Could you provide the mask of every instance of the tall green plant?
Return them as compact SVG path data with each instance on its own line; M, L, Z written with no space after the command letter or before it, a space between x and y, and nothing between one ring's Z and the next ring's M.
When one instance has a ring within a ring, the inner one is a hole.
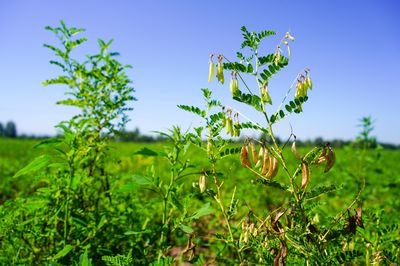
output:
M134 155L155 157L167 162L169 171L161 171L156 167L152 166L150 171L145 175L134 175L134 181L143 188L152 191L154 195L151 208L154 208L155 214L153 221L146 229L152 232L148 237L151 244L151 250L147 257L147 262L153 265L169 265L175 260L171 255L171 250L178 247L183 242L187 244L181 255L181 261L186 257L194 260L195 248L196 245L192 239L195 234L195 229L191 225L201 218L214 212L209 203L198 204L193 200L201 194L196 190L190 189L186 181L193 176L199 176L201 172L194 170L195 166L187 155L191 142L192 134L187 132L182 132L178 126L174 126L169 132L159 132L162 136L166 138L168 144L162 152L156 152L147 148L137 151Z
M260 54L260 46L266 38L276 34L274 31L250 32L242 26L243 41L241 45L243 52L237 52L237 61L230 60L221 54L217 56L216 76L219 83L224 84L224 71L230 71L231 77L229 85L233 100L250 106L264 117L264 123L256 123L232 107L226 107L214 114L209 115L208 111L194 106L179 106L180 108L194 113L205 119L207 127L207 144L201 144L201 127L196 129L196 143L201 147L205 145L210 164L210 172L217 192L209 194L217 203L226 225L224 231L219 234L219 239L230 248L223 251L236 260L237 264L254 263L274 263L274 265L282 265L286 262L308 264L342 263L348 259L357 258L358 254L343 253L338 247L348 233L355 233L356 227L362 227L362 216L360 207L345 220L345 213L358 202L358 197L342 212L325 224L316 219L314 207L318 205L320 196L337 189L337 185L320 186L313 183L311 176L315 165L325 164L324 173L328 172L334 165L336 158L335 153L329 143L323 146L314 148L304 155L296 150L295 135L291 132L288 141L283 145L279 145L274 130L274 125L288 116L303 112L303 105L308 99L308 91L313 88L309 68L298 74L283 97L277 109L271 110L273 100L270 93L269 81L289 63L290 51L289 43L295 38L287 32L277 45L274 53L264 55ZM226 155L239 153L238 149L222 149L224 141L220 136L222 128L226 128L226 133L233 137L239 137L242 129L250 129L267 136L267 141L260 141L256 139L247 139L240 150L240 163L258 180L258 184L280 189L287 200L278 200L280 206L276 207L264 218L252 209L247 217L235 217L238 199L235 198L235 187L229 206L225 206L222 198L227 192L223 192L221 177L215 167L217 162ZM292 170L283 151L293 136L292 152L299 164ZM253 77L257 85L256 90L251 89L245 76ZM209 82L213 79L215 65L211 54ZM207 89L202 89L207 98L212 93ZM219 102L214 100L210 106L222 106ZM287 52L283 52L283 47L287 47ZM239 123L239 118L246 121Z
M371 135L371 134L374 129L374 121L371 116L367 116L360 119L359 118L360 125L356 125L361 129L357 136L355 141L357 145L358 144L361 145L363 149L375 148L377 145L376 137L372 136Z
M57 138L44 141L36 146L46 148L48 152L40 156L14 176L18 177L43 168L48 168L46 176L41 180L45 185L37 191L35 197L42 199L39 203L41 208L39 212L43 219L36 226L42 223L43 233L35 238L25 240L22 253L36 263L40 263L44 259L63 262L69 264L77 260L79 254L85 250L95 257L102 249L108 249L112 247L112 243L105 241L107 234L117 229L104 226L117 215L117 210L113 205L113 198L110 192L110 177L105 166L109 144L109 138L118 132L126 123L128 119L126 112L133 109L128 106L129 102L136 99L131 94L135 91L131 86L131 81L124 71L131 66L121 64L116 58L119 53L107 51L113 41L105 42L99 39L100 53L86 56L85 60L81 61L72 57L73 51L88 39L76 36L85 30L72 27L68 28L62 20L60 27L46 27L46 29L54 33L61 43L61 47L45 44L44 46L53 51L58 59L49 62L60 68L63 74L57 77L43 82L45 86L54 84L67 85L66 99L59 101L58 104L76 107L80 111L68 121L62 121L56 127L62 131L62 136ZM28 216L33 215L28 207Z

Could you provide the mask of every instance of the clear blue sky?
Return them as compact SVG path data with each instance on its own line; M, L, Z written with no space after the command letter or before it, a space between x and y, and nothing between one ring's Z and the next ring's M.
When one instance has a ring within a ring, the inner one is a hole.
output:
M357 135L357 120L363 116L371 115L376 121L375 134L379 141L400 144L400 125L399 121L400 87L397 79L400 75L400 2L380 0L347 1L271 1L267 0L243 1L78 1L74 0L64 1L45 0L39 1L0 0L0 122L16 121L19 133L36 134L55 134L54 125L75 113L71 107L55 105L56 101L62 99L66 88L56 86L42 87L41 82L58 74L56 67L47 62L54 58L53 54L42 46L43 43L57 44L56 38L49 32L44 30L45 25L56 26L62 18L67 25L86 28L89 41L82 50L86 52L97 52L97 38L114 39L113 50L121 52L121 62L133 65L129 73L136 91L135 96L139 99L135 103L128 129L139 127L144 134L154 130L165 130L176 124L181 125L185 128L198 123L193 116L178 109L177 104L203 105L199 88L210 87L223 103L236 107L248 116L259 122L258 116L245 107L234 103L230 98L228 85L222 86L215 82L207 84L209 52L223 53L231 59L239 48L241 41L240 27L245 24L249 30L275 29L279 35L270 39L266 47L272 50L286 31L290 30L297 40L291 45L292 55L290 64L270 84L271 94L277 104L297 73L305 67L310 67L314 86L302 115L291 117L277 126L278 135L285 138L290 132L289 121L296 135L302 139L317 137L351 139Z

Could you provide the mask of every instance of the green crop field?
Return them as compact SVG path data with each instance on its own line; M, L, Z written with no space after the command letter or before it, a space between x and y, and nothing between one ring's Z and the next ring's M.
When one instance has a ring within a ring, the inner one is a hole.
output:
M122 142L135 92L125 71L131 66L122 64L117 60L118 52L107 52L113 41L98 40L100 53L86 56L83 61L73 58L71 51L88 40L78 37L85 30L66 26L62 20L59 27L45 27L60 40L59 46L45 45L59 61L49 61L64 74L44 81L43 85L67 85L66 98L56 103L79 109L75 116L57 124L58 136L39 140L11 139L3 136L17 136L10 122L0 134L0 265L275 265L398 265L400 254L400 207L399 150L386 149L373 137L374 121L370 116L361 118L360 131L355 139L344 144L314 141L310 146L297 139L295 127L283 142L276 136L276 124L301 114L312 96L313 85L309 68L305 68L297 74L278 106L273 107L269 80L289 64L291 43L295 40L289 32L285 33L272 54L261 54L260 46L268 37L278 34L274 31L249 32L245 26L241 28L243 40L236 59L229 59L222 54L210 56L208 83L226 85L225 77L230 75L228 92L238 106L227 106L214 96L212 89L203 88L199 94L205 102L202 106L178 105L181 110L202 121L183 132L180 126L172 126L165 132L158 132L160 141L153 143ZM257 123L239 111L244 105L265 120Z
M346 203L350 203L355 197L360 185L365 177L365 187L360 196L365 208L384 211L388 220L394 223L400 222L400 199L397 195L400 191L400 182L398 178L400 152L391 150L369 151L364 155L367 165L361 166L360 153L350 148L344 148L336 150L337 158L337 163L330 174L322 175L322 169L314 169L318 175L312 181L314 186L328 185L335 185L337 190L324 197L324 199L330 199L328 205L324 204L321 210L329 210L333 213L346 207ZM7 198L14 198L20 193L27 195L37 181L34 176L26 176L19 178L13 178L13 175L31 161L40 152L33 147L39 142L35 140L24 140L0 139L0 172L2 179L1 194L3 203ZM168 146L168 142L158 143L129 143L113 142L109 151L112 157L109 167L123 182L118 185L122 186L132 180L132 176L137 174L144 175L156 164L160 175L168 171L167 161L151 157L135 156L134 153L145 147L155 151L162 151L164 146ZM229 176L224 184L232 190L235 185L243 200L248 203L254 202L256 208L263 206L270 195L271 191L260 191L255 188L255 177L240 165L239 155L232 155L225 158L221 163L224 170ZM201 153L196 150L188 153L187 158L201 165L206 163ZM198 181L196 176L190 176L185 181L190 189L192 182ZM294 166L295 162L294 157L289 151L285 154ZM273 192L278 193L275 197L279 197L279 190ZM365 176L360 175L362 172Z
M347 242L355 241L355 250L361 249L362 258L355 258L360 261L365 261L366 252L379 252L382 257L388 254L399 255L398 245L399 239L400 180L396 178L399 170L400 152L388 150L371 150L364 153L350 148L336 149L337 161L333 169L327 174L323 174L323 169L318 168L312 169L313 175L308 189L312 191L325 186L333 190L319 197L313 202L312 213L315 224L327 224L339 213L344 214L340 222L344 227L348 216L346 209L357 196L363 207L363 228L358 228L355 236L349 235L342 243L341 250L346 251ZM112 203L115 211L125 214L120 218L124 223L116 231L112 231L102 239L103 243L97 243L95 249L103 254L110 255L121 254L126 256L131 249L142 248L134 245L141 244L148 248L153 244L151 239L157 238L157 228L162 218L162 205L156 192L149 189L138 176L149 176L149 172L166 183L169 178L168 161L154 156L134 155L145 147L159 153L172 144L167 142L150 144L113 142L109 147L110 160L106 166L112 174L110 181L110 190L114 197L121 200ZM43 151L33 147L39 142L32 140L22 140L0 139L1 212L2 220L1 228L11 243L2 241L1 258L3 263L11 260L28 262L29 248L42 249L33 239L29 246L13 232L24 231L19 233L28 238L31 233L27 228L28 220L16 222L14 216L23 214L15 213L14 204L22 204L26 210L38 208L36 200L28 197L46 186L46 178L35 173L13 178L18 171ZM239 225L233 230L240 230L241 224L251 212L261 217L266 216L271 211L290 199L289 193L261 183L256 176L241 166L239 155L235 154L226 157L219 162L221 171L225 172L224 185L224 200L229 207L232 194L236 189L237 212L232 219ZM197 246L196 256L200 261L214 263L228 263L218 259L218 254L225 248L213 246L214 231L221 228L221 219L215 210L219 207L212 202L210 214L185 225L193 229L193 240ZM189 174L176 184L183 193L193 193L190 205L185 206L185 211L192 214L210 200L197 191L198 174L188 169ZM169 254L177 260L185 261L185 257L182 253L187 245L187 236L181 232L174 232L169 241ZM198 149L191 147L185 157L198 167L205 167L206 161ZM291 168L296 166L295 158L288 149L284 153L288 160ZM120 244L119 248L110 249L107 238L116 239ZM150 263L153 254L145 248L142 253L149 259L139 262L145 264ZM278 173L276 181L285 183L284 173ZM106 229L113 220L109 216L104 226ZM213 184L207 184L211 190ZM13 253L6 248L13 248ZM363 185L363 190L357 195Z

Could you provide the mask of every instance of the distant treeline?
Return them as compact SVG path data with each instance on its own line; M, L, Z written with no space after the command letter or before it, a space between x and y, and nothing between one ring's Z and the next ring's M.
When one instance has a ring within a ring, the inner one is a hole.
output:
M374 141L366 143L360 140L350 140L332 139L334 140L323 139L322 137L318 137L314 139L303 140L297 139L296 143L298 147L307 146L307 147L324 145L325 143L329 142L331 146L337 148L341 148L345 146L351 146L355 148L361 148L366 145L369 148L375 148L379 145L386 149L400 149L400 145L397 145L389 143L382 143ZM122 132L119 136L115 138L116 141L127 142L138 142L147 143L164 141L167 139L160 135L156 136L142 135L137 127L134 131L126 131ZM283 140L277 136L276 140L279 145L283 145L288 140ZM245 139L241 138L237 141L242 143ZM260 140L266 139L265 137L261 136Z
M331 146L337 148L341 148L345 146L351 146L356 148L360 148L366 145L369 148L376 148L379 144L382 148L389 149L400 149L400 145L397 145L389 143L382 143L374 141L368 143L358 140L350 140L332 139L334 140L323 139L322 137L318 137L314 139L303 140L297 139L296 142L297 146L301 147L304 146L310 147L311 146L319 146L329 142ZM167 139L160 135L156 136L142 135L137 127L134 131L126 131L122 132L119 136L115 138L116 141L127 142L142 142L147 143L164 141ZM283 145L287 140L283 140L277 136L276 140L279 145ZM245 140L241 137L237 142L242 142ZM260 138L261 140L266 139L265 137L261 136Z
M0 122L0 137L10 138L27 139L44 139L51 138L51 136L47 135L41 135L41 136L30 134L32 135L24 134L18 134L17 131L17 127L15 122L11 121L8 122L4 124Z
M317 146L322 145L328 142L335 148L340 148L346 146L358 147L362 147L367 144L359 140L345 140L337 139L329 140L318 137L312 140L310 139L305 140L297 139L296 142L297 146L301 147L304 146ZM115 141L126 142L135 142L148 143L165 141L167 139L161 135L153 136L149 135L141 134L139 128L136 128L132 131L128 131L126 130L114 138ZM14 122L10 121L4 125L0 122L0 137L14 138L25 139L43 139L50 138L53 136L45 136L30 135L22 134L18 135L16 125ZM383 143L374 141L371 143L367 143L369 148L374 148L379 145L386 149L400 149L400 145L397 145L389 143ZM277 137L277 143L282 145L287 141ZM241 143L244 139L242 138L237 141ZM262 135L260 138L261 140L266 139Z
M164 141L167 139L166 138L160 135L156 136L145 135L141 134L139 128L136 128L132 131L123 131L117 136L115 138L116 141L127 142L140 142L147 143Z
M17 132L16 125L14 122L10 121L3 125L0 121L0 137L16 138L17 136Z
M305 146L309 147L310 146L318 146L322 145L326 143L330 143L331 146L337 148L341 148L347 146L351 146L355 148L361 148L365 146L372 149L377 147L380 146L383 148L388 149L400 149L400 145L397 145L389 143L374 142L370 143L365 143L362 141L350 140L332 139L334 140L324 139L320 137L317 138L313 140L304 140L304 141L297 139L296 141L296 145L300 147Z
M373 149L379 146L386 149L400 149L400 145L397 145L389 143L385 143L377 142L375 138L365 141L358 138L354 140L350 140L334 139L331 140L327 139L323 139L322 137L318 137L312 140L310 139L304 140L296 138L296 146L301 147L320 146L329 143L333 147L337 148L341 148L346 146L350 146L356 148L362 148L364 147ZM277 136L276 140L278 145L284 145L288 140L283 140ZM265 136L261 136L261 140L265 139ZM291 139L288 144L293 143Z

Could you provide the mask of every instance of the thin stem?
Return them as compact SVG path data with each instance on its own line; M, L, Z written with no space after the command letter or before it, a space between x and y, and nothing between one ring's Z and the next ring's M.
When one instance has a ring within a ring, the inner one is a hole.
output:
M332 223L332 224L330 227L321 239L322 240L326 239L325 238L331 230L334 225L343 217L345 212L347 211L358 202L359 202L359 198L361 194L365 187L365 177L363 176L362 178L363 182L360 188L351 204L344 210L339 213Z
M69 161L70 170L70 174L67 186L67 196L65 205L64 222L64 230L63 234L64 238L64 247L67 243L67 237L68 233L67 232L68 228L69 210L70 193L70 189L72 182L72 181L74 174L74 167L73 163L75 155L76 154L73 154Z
M254 95L244 80L239 72L237 73L239 77L245 86L248 91L251 95ZM224 59L230 63L232 62L227 58L224 56L223 57Z
M232 107L228 106L225 106L230 109L236 113L238 113L241 117L245 118L245 119L253 124L257 125L260 129L262 128L259 124L255 122L245 115L236 109Z
M226 213L225 208L222 201L222 195L221 188L223 184L224 183L222 183L218 185L218 180L215 174L214 179L214 181L217 187L217 194L214 198L218 204L224 217L225 222L228 228L229 233L231 241L235 246L235 247L239 260L242 261L242 258L241 253L237 247L235 243L234 238L229 220L229 219ZM215 166L214 164L213 167Z
M198 175L203 173L201 172L190 172L192 173L187 173L183 175L179 175L175 180L176 181L180 180L180 179L185 177L187 176L194 175Z
M286 93L279 106L276 112L278 112L281 108L283 104L288 96L294 85L298 78L299 78L300 74L299 73L293 81L291 85Z
M285 233L285 237L290 244L295 248L305 255L306 258L310 257L309 251L308 253L302 246L298 244L290 238Z
M286 165L284 157L282 151L277 143L273 132L272 125L272 124L269 118L266 110L264 105L261 105L262 112L267 122L268 126L269 135L271 138L280 158L279 158L286 173L289 178L291 185L292 189L292 193L295 197L297 202L299 202L299 199L297 194L295 190L294 181ZM260 97L262 97L261 85L258 78L258 71L259 65L258 56L258 52L256 49L254 52L256 63L256 73L255 77L260 91ZM297 77L296 78L292 83L291 88L297 78ZM290 90L289 90L287 94L289 94ZM286 95L284 99L285 101L286 97Z
M274 145L277 152L283 168L290 181L290 183L292 190L292 194L293 194L295 198L297 203L299 203L300 200L298 196L295 188L294 179L286 165L286 162L281 149L277 143L273 131L272 127L272 123L270 122L266 113L265 111L264 114L268 122L268 126L270 134L270 136L273 142L273 146Z
M225 210L225 208L222 202L222 195L221 188L223 184L223 182L221 183L219 183L216 172L216 167L215 163L212 163L212 173L214 180L214 182L217 188L217 193L214 197L214 198L218 204L224 217L224 219L227 225L229 233L232 243L234 242L234 239L231 227L227 216Z
M242 261L242 257L240 252L235 243L233 234L231 226L222 201L222 193L221 188L223 184L223 182L219 183L219 181L217 175L216 164L215 160L210 160L211 166L211 171L214 181L215 184L217 188L217 193L214 197L215 200L218 204L223 215L226 225L227 225L231 241L235 246L235 247L239 260ZM207 146L211 144L212 140L212 134L213 129L212 125L208 124ZM215 157L214 150L215 149L211 149L210 154L208 154L211 158ZM206 116L208 117L211 108L208 108Z
M166 190L165 194L163 198L163 208L162 223L163 227L168 224L167 213L167 206L170 192L175 180L175 171L173 170L172 169L170 179L170 183ZM160 262L162 256L164 255L163 244L165 236L164 230L162 228L161 232L160 241L159 239L160 248L159 252L158 261Z

